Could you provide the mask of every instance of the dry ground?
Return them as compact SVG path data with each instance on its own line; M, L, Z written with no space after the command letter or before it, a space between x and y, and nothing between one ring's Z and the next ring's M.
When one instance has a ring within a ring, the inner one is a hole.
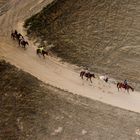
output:
M127 94L123 92L118 92L116 88L113 84L106 84L95 78L93 85L91 85L85 81L84 82L79 79L79 67L78 69L68 64L63 64L56 59L48 56L45 60L38 58L35 54L35 50L36 46L33 45L31 40L29 48L25 51L21 48L18 47L16 42L11 40L10 35L11 29L18 29L18 31L22 32L21 24L25 19L38 12L42 7L51 2L46 0L11 0L9 10L4 14L0 18L0 56L12 63L20 68L18 69L4 62L0 62L0 107L0 139L3 140L29 140L27 139L34 140L72 140L70 139L79 140L94 140L92 139L101 140L130 140L139 140L140 128L140 118L139 114L107 105L100 102L85 98L61 90L40 82L43 81L52 85L83 96L109 103L113 105L139 112L140 112L139 103L140 95L137 91L132 94ZM30 73L25 73L21 69L22 69ZM34 77L29 74L35 75ZM39 81L36 77L38 77Z
M140 138L139 134L140 124L140 114L135 113L117 108L95 101L85 98L69 93L65 92L61 90L45 84L29 74L22 71L9 64L4 61L0 61L0 100L0 140L139 140Z

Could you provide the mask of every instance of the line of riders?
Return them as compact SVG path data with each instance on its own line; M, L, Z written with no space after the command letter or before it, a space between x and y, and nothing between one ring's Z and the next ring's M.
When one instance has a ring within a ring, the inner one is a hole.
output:
M80 76L83 80L85 76L87 81L89 79L92 84L92 80L90 79L95 78L95 75L94 74L89 72L88 68L86 68L86 69L80 72ZM124 82L119 82L118 81L117 86L119 92L119 89L125 88L123 89L127 90L128 93L130 88L133 92L134 91L134 87L133 89L129 84L128 86L128 82L125 78ZM107 83L109 80L109 78L107 74L106 74L103 76L98 77L102 80L103 80Z
M16 32L18 31L16 30L13 32L12 30L11 37L13 40L17 40L19 45L20 46L24 48L25 50L26 45L30 45L29 44L20 33ZM86 69L80 72L80 76L83 80L85 76L86 77L88 81L88 78L92 84L92 80L90 79L95 78L95 75L94 74L89 72L88 68L86 68ZM130 85L129 86L127 80L123 80L125 81L121 83L122 82L118 82L117 85L118 91L120 90L118 89L124 88L128 93L130 88L133 92L134 91L134 87L133 89ZM44 59L46 54L47 56L48 54L48 50L47 52L43 46L41 46L36 49L36 54L40 56L40 54L43 55ZM105 80L103 81L108 82L109 79L106 73L104 76L100 76L100 79Z
M17 30L11 32L11 37L13 40L17 40L20 47L24 47L22 48L26 49L26 45L28 45L29 47L29 45L28 41L25 40L22 34L17 32ZM41 46L37 48L36 51L37 55L41 56L40 55L40 54L44 56L42 57L45 58L45 55L48 55L48 50L47 52L43 46Z
M24 48L25 49L26 49L26 45L30 45L29 44L20 33L16 32L18 31L16 29L13 33L13 30L11 33L11 37L13 40L17 40L19 45L20 46Z

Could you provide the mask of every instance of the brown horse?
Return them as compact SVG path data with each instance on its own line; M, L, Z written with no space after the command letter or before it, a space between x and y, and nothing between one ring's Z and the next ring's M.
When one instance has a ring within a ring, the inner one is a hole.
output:
M22 40L19 41L19 46L23 47L25 50L26 45L28 45L30 44L26 41L22 39Z
M21 40L24 40L24 37L19 33L15 30L15 32L12 31L11 33L11 37L13 40L17 40L19 44L20 47L20 44Z
M134 91L134 87L133 89L130 85L126 85L123 83L117 83L117 87L119 92L119 89L124 88L126 90L127 90L128 93L130 88L133 92Z
M39 54L43 55L44 59L46 54L47 56L48 54L48 52L43 50L42 49L42 53L39 48L36 50L36 54L39 55Z
M14 41L16 38L16 34L12 32L11 35L11 37Z
M95 75L90 73L91 72L86 73L85 71L81 71L80 74L80 76L83 80L84 75L87 79L87 80L90 79L91 84L92 82L91 78L93 78L91 77L95 78Z

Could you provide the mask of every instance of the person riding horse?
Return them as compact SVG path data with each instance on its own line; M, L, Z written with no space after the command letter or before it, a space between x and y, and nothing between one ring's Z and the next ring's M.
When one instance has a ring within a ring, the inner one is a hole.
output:
M94 74L89 72L88 68L86 68L86 69L81 71L80 74L80 76L83 80L83 77L86 77L88 81L89 78L91 83L92 83L91 77L92 79L92 77L95 78L95 75Z
M19 46L24 48L25 49L26 49L26 45L28 45L29 47L29 45L28 41L27 41L22 38L22 39L19 40Z
M43 46L40 47L38 47L36 51L37 55L41 54L41 56L42 54L45 59L45 55L48 55L48 50L47 52Z
M17 30L13 31L12 29L11 33L11 37L13 40L17 39L17 34L18 34Z
M25 39L24 38L20 33L17 33L17 39L20 45L20 41Z
M41 55L43 51L45 51L43 46L42 46L38 48L38 50L39 48Z
M117 86L119 92L119 89L124 88L126 90L127 90L128 93L130 88L133 92L134 90L134 88L129 85L128 84L127 80L124 80L124 82L119 82L118 81Z
M124 83L124 85L127 86L128 84L127 80L125 78Z

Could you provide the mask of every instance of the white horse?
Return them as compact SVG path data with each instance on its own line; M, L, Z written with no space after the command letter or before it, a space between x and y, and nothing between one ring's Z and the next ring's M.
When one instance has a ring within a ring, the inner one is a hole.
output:
M108 82L108 76L104 75L105 76L99 76L99 79L104 80L102 81Z

